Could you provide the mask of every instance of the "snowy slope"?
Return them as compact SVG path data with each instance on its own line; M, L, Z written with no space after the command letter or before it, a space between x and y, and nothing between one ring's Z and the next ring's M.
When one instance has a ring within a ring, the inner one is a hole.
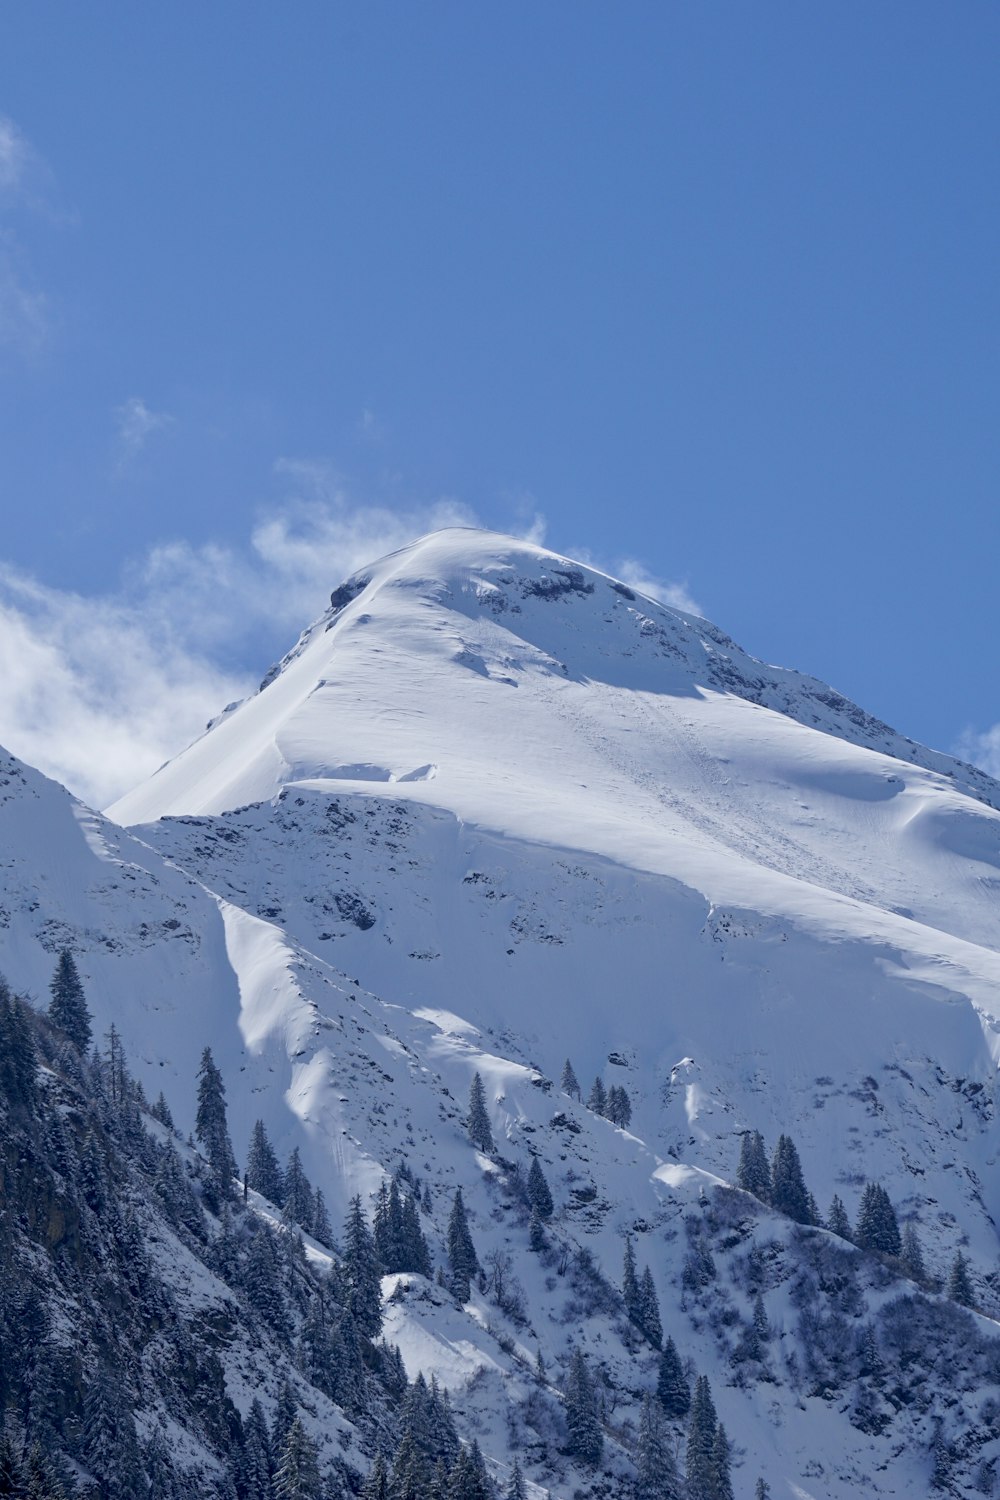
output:
M686 1216L734 1172L742 1130L792 1131L821 1208L838 1191L853 1215L865 1179L883 1180L901 1214L918 1222L932 1270L942 1275L960 1242L975 1262L981 1305L1000 1308L991 1284L1000 1211L995 1114L1000 1015L1000 788L982 773L904 740L815 680L756 663L707 622L659 606L603 575L513 539L456 529L423 539L350 580L257 693L108 813L132 835L81 808L35 774L16 770L0 826L19 897L0 936L0 968L41 995L57 947L70 942L124 1033L147 1089L164 1086L178 1119L190 1124L197 1054L209 1043L224 1073L238 1155L258 1114L283 1154L297 1143L335 1214L404 1158L433 1186L437 1259L452 1189L467 1193L478 1250L511 1249L528 1298L530 1330L505 1326L495 1308L443 1309L430 1289L392 1304L392 1329L410 1359L471 1385L464 1404L502 1473L505 1409L539 1350L557 1383L572 1336L632 1395L650 1381L650 1364L627 1353L606 1312L580 1319L527 1252L527 1228L504 1210L497 1170L470 1148L462 1125L471 1076L483 1074L501 1155L524 1166L538 1153L557 1199L558 1238L587 1246L608 1278L619 1279L623 1232L634 1231L679 1347L711 1375L719 1406L747 1453L746 1474L766 1473L776 1496L920 1493L930 1426L864 1439L825 1407L800 1416L800 1389L728 1390L727 1362L678 1299ZM628 1133L561 1096L554 1081L568 1052L586 1089L595 1072L627 1086L635 1107ZM539 1460L534 1477L568 1496L575 1480ZM774 1298L786 1356L795 1341L793 1314ZM626 1473L627 1428L610 1463ZM760 1233L788 1237L773 1220Z

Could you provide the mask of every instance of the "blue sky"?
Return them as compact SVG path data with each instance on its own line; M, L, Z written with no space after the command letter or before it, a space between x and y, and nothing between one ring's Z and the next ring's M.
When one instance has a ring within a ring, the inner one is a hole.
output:
M138 6L33 2L4 10L0 40L0 556L0 738L98 800L176 749L219 703L254 680L364 555L453 517L526 532L613 569L631 568L692 601L757 655L821 675L911 736L1000 766L1000 691L995 670L1000 279L997 273L1000 11L990 3L624 3L333 3Z

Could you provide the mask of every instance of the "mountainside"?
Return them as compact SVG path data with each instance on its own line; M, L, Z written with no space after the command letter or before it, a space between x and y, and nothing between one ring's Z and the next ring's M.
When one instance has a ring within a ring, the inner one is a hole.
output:
M226 711L196 743L101 817L8 758L0 817L5 863L0 965L13 986L42 996L58 951L73 950L101 1033L113 1020L147 1096L162 1089L182 1131L193 1127L193 1081L205 1045L223 1074L238 1160L260 1118L283 1158L297 1146L338 1227L356 1193L371 1212L381 1183L401 1167L428 1184L427 1235L435 1266L448 1265L448 1212L461 1187L484 1280L456 1302L418 1277L386 1279L386 1331L407 1367L450 1388L463 1438L477 1437L502 1484L516 1453L540 1495L625 1494L636 1454L640 1397L656 1385L656 1342L619 1295L626 1235L649 1273L663 1325L693 1374L705 1374L734 1446L734 1492L749 1496L759 1475L775 1497L991 1492L1000 1431L978 1392L1000 1369L991 1319L999 1313L996 1077L1000 1011L1000 786L979 771L907 741L818 681L756 662L707 622L658 605L605 575L511 538L455 529L426 538L351 578L251 699ZM879 1182L924 1249L921 1274L890 1245L880 1259L811 1224L837 1194L855 1221L866 1182ZM815 1205L765 1204L728 1188L750 1132L793 1137ZM577 1348L598 1382L605 1455L592 1463L562 1425ZM615 1122L560 1083L567 1053L587 1095L596 1074L628 1101ZM939 1294L961 1249L969 1259L976 1320ZM524 1183L537 1160L555 1201L543 1229L531 1222ZM483 1079L491 1145L469 1141L467 1098L476 1073Z

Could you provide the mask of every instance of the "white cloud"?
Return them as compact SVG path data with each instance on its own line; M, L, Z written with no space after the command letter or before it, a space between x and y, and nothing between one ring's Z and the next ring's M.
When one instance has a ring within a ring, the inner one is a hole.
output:
M142 398L134 396L115 409L117 428L118 469L122 470L138 457L152 434L172 424L173 419L167 412L156 412L150 409Z
M0 191L14 191L20 187L35 156L28 143L13 121L9 117L0 115Z
M667 581L655 575L642 563L632 558L621 558L611 561L597 557L584 548L574 548L570 555L582 562L620 580L636 590L668 606L703 618L704 611L691 594L686 581Z
M977 766L992 776L1000 778L1000 722L982 732L968 728L960 736L953 753L960 758Z

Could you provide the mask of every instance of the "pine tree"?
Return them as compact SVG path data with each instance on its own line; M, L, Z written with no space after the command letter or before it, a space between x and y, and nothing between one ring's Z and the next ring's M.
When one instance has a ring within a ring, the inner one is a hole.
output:
M631 1322L638 1327L641 1313L641 1307L637 1265L631 1237L626 1234L624 1254L622 1292L626 1314Z
M668 1337L661 1354L658 1371L657 1397L667 1415L676 1418L682 1418L688 1415L691 1404L691 1392L675 1345L672 1338Z
M81 1054L86 1053L90 1045L92 1035L91 1020L84 991L72 953L67 948L61 952L50 987L51 997L48 1013L50 1021L66 1035Z
M150 1115L169 1131L173 1131L175 1127L173 1117L162 1089L150 1110Z
M248 1187L279 1207L284 1202L285 1192L280 1166L262 1121L258 1119L254 1124L247 1156L246 1177Z
M121 1035L116 1026L112 1023L105 1037L104 1065L108 1091L113 1105L120 1110L127 1100L129 1081Z
M743 1132L741 1139L740 1155L737 1173L737 1183L740 1188L752 1194L765 1203L771 1201L771 1171L767 1160L764 1139L759 1131Z
M387 1468L384 1457L378 1453L361 1492L360 1500L390 1500L389 1479Z
M271 1500L271 1472L272 1468L270 1436L262 1407L258 1398L254 1397L244 1428L244 1468L246 1500Z
M646 1396L642 1406L636 1454L637 1476L633 1492L634 1500L679 1500L680 1486L668 1428L662 1408L653 1398Z
M527 1192L530 1205L540 1218L547 1219L552 1215L554 1206L552 1196L538 1157L533 1157L527 1180Z
M662 1325L657 1294L650 1267L644 1268L639 1285L639 1325L651 1345L656 1349L660 1348L662 1341Z
M631 1121L632 1111L628 1094L625 1088L619 1085L613 1085L607 1094L606 1107L607 1117L616 1125L622 1128L627 1128Z
M859 1211L856 1232L856 1242L863 1249L893 1257L899 1257L901 1249L901 1241L896 1214L886 1191L880 1184L868 1182L864 1190Z
M344 1228L344 1270L347 1287L347 1304L360 1332L368 1338L376 1338L382 1327L380 1268L373 1238L366 1224L359 1194L351 1202Z
M444 1500L493 1500L493 1491L477 1441L473 1440L471 1447L460 1450L448 1475Z
M515 1457L512 1467L510 1480L505 1495L505 1500L528 1500L526 1487L518 1459Z
M720 1421L716 1429L712 1453L712 1461L714 1473L714 1483L713 1500L734 1500L731 1478L731 1454L730 1445L723 1425Z
M715 1448L717 1421L708 1378L700 1375L696 1382L690 1413L685 1459L685 1479L687 1490L687 1500L715 1500L716 1478Z
M281 1455L275 1479L274 1489L277 1500L320 1500L320 1478L315 1445L304 1429L300 1418L296 1415L289 1430Z
M851 1241L853 1236L849 1218L845 1207L839 1196L835 1194L832 1198L827 1218L827 1228L839 1237L847 1241Z
M259 1314L278 1332L288 1334L288 1317L282 1292L278 1260L271 1231L262 1223L258 1223L247 1253L242 1272L243 1286L250 1301Z
M902 1265L907 1275L916 1282L923 1282L926 1278L926 1268L921 1244L914 1221L908 1221L903 1230L901 1254Z
M533 1253L540 1254L545 1248L547 1243L542 1220L537 1211L533 1209L529 1225L529 1248Z
M283 1183L284 1193L282 1205L283 1213L288 1220L308 1230L312 1222L315 1210L315 1201L312 1188L302 1166L299 1148L296 1146L291 1153L285 1170Z
M328 1247L332 1244L332 1228L323 1193L317 1189L315 1196L315 1200L311 1234L319 1243Z
M969 1264L962 1252L958 1250L951 1267L947 1287L947 1296L953 1301L970 1308L974 1306L975 1296L969 1272Z
M224 1085L221 1074L214 1063L210 1049L206 1047L202 1054L198 1077L199 1081L195 1133L204 1148L217 1189L224 1197L229 1195L237 1169L227 1126Z
M457 1300L463 1304L468 1302L471 1294L471 1281L480 1268L472 1240L460 1187L456 1192L449 1221L447 1238L452 1290Z
M420 1224L415 1194L408 1194L403 1203L401 1219L401 1238L405 1259L404 1270L430 1278L432 1274L432 1264L430 1252Z
M568 1057L564 1064L561 1077L561 1089L570 1097L579 1101L581 1097L580 1086L571 1063Z
M496 1150L486 1102L485 1093L481 1075L476 1071L470 1087L469 1112L467 1124L469 1138L472 1144L488 1156Z
M776 1146L771 1170L771 1201L775 1209L803 1225L811 1222L808 1198L797 1151L793 1141L788 1135L782 1134Z
M567 1375L564 1396L570 1453L585 1463L595 1465L599 1462L603 1451L603 1434L600 1426L595 1388L581 1350L577 1347L572 1354Z
M763 1477L759 1477L756 1483L754 1495L754 1500L770 1500L771 1494L770 1487Z
M22 1003L11 995L6 983L0 979L0 1094L13 1105L18 1105L29 1111L34 1107L37 1097L37 1081L38 1059L33 1035Z
M595 1113L604 1116L607 1112L607 1095L603 1081L598 1074L594 1081L587 1102L587 1107Z

